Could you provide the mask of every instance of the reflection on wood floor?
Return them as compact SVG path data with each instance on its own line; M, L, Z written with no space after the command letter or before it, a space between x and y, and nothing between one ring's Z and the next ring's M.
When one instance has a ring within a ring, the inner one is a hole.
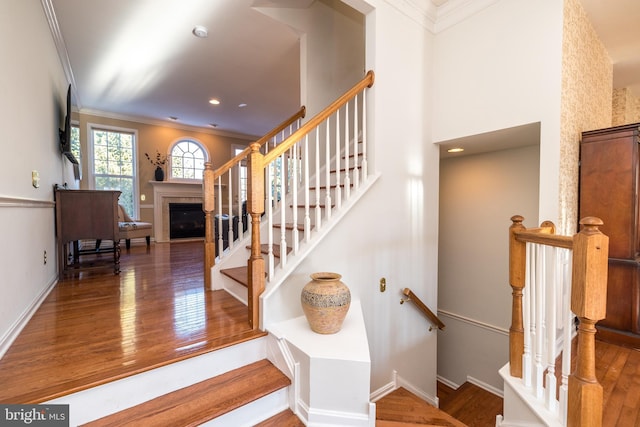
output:
M248 327L246 307L224 291L205 291L203 281L203 242L198 242L152 244L150 249L143 245L122 250L121 273L115 276L109 266L99 270L71 272L55 287L0 362L0 403L38 403L223 347L261 335L260 331L254 332Z

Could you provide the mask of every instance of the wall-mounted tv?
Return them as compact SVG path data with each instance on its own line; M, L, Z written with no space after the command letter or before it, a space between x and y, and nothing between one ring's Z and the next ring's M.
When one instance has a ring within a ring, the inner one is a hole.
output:
M64 124L64 129L59 129L60 147L61 152L69 159L69 161L75 165L78 165L78 161L73 154L71 148L71 126L70 122L71 118L71 85L69 85L67 93L66 104L66 112Z

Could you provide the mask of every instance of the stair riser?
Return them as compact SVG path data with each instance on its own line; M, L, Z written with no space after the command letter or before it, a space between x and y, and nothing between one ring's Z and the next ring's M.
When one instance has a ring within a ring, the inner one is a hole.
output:
M259 338L172 364L66 396L44 403L55 404L70 404L70 425L80 425L139 404L157 397L265 358L266 354L266 338Z
M227 427L232 426L236 427L253 426L271 417L284 410L289 408L288 395L289 392L287 387L256 400L233 411L227 413L208 422L201 424L201 426L216 427Z

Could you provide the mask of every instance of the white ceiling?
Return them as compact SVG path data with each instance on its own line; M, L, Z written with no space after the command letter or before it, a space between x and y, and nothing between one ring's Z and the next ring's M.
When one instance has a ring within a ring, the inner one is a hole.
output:
M62 38L66 47L75 85L75 101L81 110L106 113L114 117L123 116L160 120L175 116L178 124L210 128L211 123L216 124L219 131L256 136L264 134L300 108L299 55L299 38L291 29L252 9L250 0L51 0ZM192 29L197 25L208 27L208 37L203 39L193 36ZM215 97L222 102L215 107L207 102ZM237 107L242 103L248 104L243 108Z
M42 0L54 10L62 44L68 54L68 72L73 74L75 102L81 110L114 117L131 117L141 120L167 120L171 116L178 117L176 124L208 128L213 123L218 131L259 137L300 108L299 37L293 30L254 10L251 6L270 7L274 6L307 7L315 0ZM580 0L612 58L614 66L614 87L630 87L640 96L640 0ZM469 0L411 0L415 3L426 1L432 10L439 7L462 8ZM208 27L209 37L198 39L190 33L196 24ZM216 97L222 102L216 106L208 105L208 99ZM237 106L242 103L248 104L243 109Z

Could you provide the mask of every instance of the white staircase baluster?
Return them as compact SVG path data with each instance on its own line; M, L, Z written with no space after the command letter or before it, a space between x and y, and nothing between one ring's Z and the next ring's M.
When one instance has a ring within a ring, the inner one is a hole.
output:
M543 374L544 370L543 361L543 349L545 332L544 329L544 320L543 316L544 310L544 272L545 268L544 261L544 249L540 245L536 245L536 295L535 299L536 317L536 334L534 358L534 382L535 394L538 399L541 399L543 395Z
M341 181L341 163L340 161L341 157L340 130L340 111L339 108L336 112L336 117L335 148L335 168L336 172L335 187L334 199L336 204L336 209L340 210L342 202Z
M305 200L304 209L305 213L304 220L304 236L305 242L310 242L310 230L311 226L310 221L310 188L309 165L309 160L308 135L309 134L305 135L303 155L304 163L304 182Z
M222 214L223 213L222 206L222 197L219 196L222 195L222 189L221 176L219 176L217 186L218 184L218 192L217 190L218 198L218 210L217 208L218 216L217 214L218 220L218 256L221 260L224 255L223 227Z
M359 115L358 106L358 95L356 94L354 98L354 125L353 134L354 132L353 141L354 147L353 151L354 163L353 172L353 176L354 188L357 190L360 184L359 177L358 154L359 136L358 119Z
M298 145L297 143L290 148L290 155L291 171L290 176L292 200L292 224L293 222L292 239L293 253L297 255L299 248L298 212L298 183L297 179L298 159L297 151Z
M315 174L314 172L316 186L315 203L315 223L314 227L317 231L321 226L321 208L320 203L321 197L321 182L320 159L320 128L316 126L315 133Z
M327 189L331 184L331 166L330 162L331 158L330 141L330 121L328 117L326 121L325 144L325 178ZM331 192L327 191L325 194L325 215L328 221L330 219L332 214L331 207L332 202L331 197ZM335 155L338 157L338 154Z
M571 294L572 256L572 252L566 249L563 254L563 267L562 265L563 283L562 303L563 311L563 332L562 366L561 375L561 381L559 393L560 418L563 425L566 425L567 419L568 397L568 379L571 368L571 352L572 344L573 322L574 317L571 311Z
M347 200L350 196L350 176L349 169L350 165L349 146L349 105L348 101L345 105L345 139L344 143L345 149L345 177L344 181L345 191L345 197Z
M273 229L274 224L273 219L273 209L274 195L273 191L274 173L274 164L270 163L266 169L267 175L267 201L266 205L267 217L267 259L268 263L267 268L267 276L270 281L273 278L275 270L275 256L273 252L273 246L274 242Z
M279 196L280 220L281 233L280 240L280 268L284 268L287 263L287 256L286 249L287 245L286 232L286 205L285 201L286 195L286 178L285 154L283 153L280 157L280 167L278 171Z
M533 338L533 333L534 325L532 321L532 313L533 299L532 288L535 282L535 270L533 267L535 264L535 259L533 255L532 244L526 242L526 263L525 286L523 293L523 320L524 336L523 367L523 386L530 387L532 383L532 364L531 349Z
M548 269L546 312L546 339L547 353L546 357L547 361L547 372L545 380L545 401L547 409L555 413L557 412L555 364L556 323L556 292L558 284L560 281L560 268L558 268L558 251L556 247L551 247L548 252L550 252L550 264Z
M363 90L362 95L362 158L362 180L363 182L367 179L368 175L367 149L367 118L366 95L367 90Z
M233 209L232 186L233 181L232 176L233 172L233 168L230 168L227 174L227 182L228 180L227 189L228 211L228 246L230 249L234 247L233 222Z

